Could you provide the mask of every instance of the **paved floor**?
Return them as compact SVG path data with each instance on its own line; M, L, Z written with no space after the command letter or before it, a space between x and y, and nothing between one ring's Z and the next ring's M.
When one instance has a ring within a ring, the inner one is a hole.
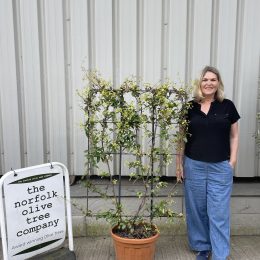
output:
M76 255L78 260L111 260L115 259L114 250L112 241L110 237L97 237L93 238L89 237L85 237L81 238L76 238L74 242L74 246ZM190 251L187 243L186 236L161 236L157 243L155 260L195 260L195 252ZM260 236L233 236L231 240L231 254L228 260L260 260Z
M105 236L103 237L86 237L74 238L74 251L78 260L115 260L115 255L112 241L110 237ZM186 236L161 236L157 242L155 260L195 260L195 253L190 250L187 243ZM260 236L232 236L231 241L231 252L229 260L260 260ZM49 259L52 260L58 259L54 257L50 258L46 258L45 260ZM3 260L2 253L0 254L0 260ZM0 252L2 252L1 249L1 244L0 247Z
M74 251L76 255L76 260L114 260L115 256L112 239L104 236L105 237L86 237L74 238ZM161 236L157 242L156 247L156 251L155 260L195 260L195 253L190 250L187 243L186 236ZM232 236L231 241L231 253L228 260L260 260L260 236ZM52 256L45 258L43 257L39 259L43 260L69 260L73 259L67 256L69 255L65 254L66 258L59 255L58 259ZM3 260L2 249L0 244L0 260ZM35 256L35 260L40 257Z

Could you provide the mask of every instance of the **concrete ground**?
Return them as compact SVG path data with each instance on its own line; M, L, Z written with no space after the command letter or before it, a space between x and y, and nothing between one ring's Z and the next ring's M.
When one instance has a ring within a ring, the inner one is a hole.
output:
M111 260L115 259L115 256L112 239L109 237L103 236L105 237L88 237L76 238L74 241L74 247L76 255L78 260ZM187 243L186 236L161 236L157 242L155 260L190 260L195 259L195 252L190 251ZM260 260L260 236L232 236L231 241L231 252L229 260Z
M97 237L86 237L74 238L74 251L76 255L76 260L114 260L115 256L112 239L108 236L101 236ZM188 246L186 236L164 236L162 235L157 242L155 260L195 260L195 253L190 250ZM260 236L231 236L231 252L230 256L227 260L260 260ZM52 257L40 258L38 259L53 260L70 260L74 259L69 256L69 254L65 257L65 253L63 258ZM2 251L0 245L0 260L3 260ZM56 256L58 254L53 254Z

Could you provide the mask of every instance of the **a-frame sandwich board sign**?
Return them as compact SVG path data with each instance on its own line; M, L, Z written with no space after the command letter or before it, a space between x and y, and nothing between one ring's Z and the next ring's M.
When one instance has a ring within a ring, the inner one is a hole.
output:
M69 174L67 168L63 164L56 162L44 164L15 170L5 173L0 180L0 219L2 242L2 247L4 260L25 259L56 249L62 246L67 234L69 245L69 250L73 253L73 242L69 179Z

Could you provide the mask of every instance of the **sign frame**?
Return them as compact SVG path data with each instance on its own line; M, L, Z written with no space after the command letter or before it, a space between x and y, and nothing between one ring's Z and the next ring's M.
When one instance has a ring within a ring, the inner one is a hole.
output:
M48 163L30 167L14 170L10 171L3 175L0 181L0 222L2 241L3 259L8 260L8 249L7 224L5 204L4 189L3 189L6 179L10 178L10 175L19 176L19 177L23 174L27 173L29 171L35 171L42 168L47 167L53 168L53 167L57 166L61 168L64 179L63 184L62 184L65 188L65 212L66 210L65 219L65 228L67 225L67 231L69 247L69 250L72 251L74 250L73 244L73 240L72 219L71 215L70 192L70 188L69 175L68 170L64 164L57 162ZM64 242L64 238L61 242L61 244ZM45 252L39 252L39 254ZM33 255L33 256L38 255L37 254Z

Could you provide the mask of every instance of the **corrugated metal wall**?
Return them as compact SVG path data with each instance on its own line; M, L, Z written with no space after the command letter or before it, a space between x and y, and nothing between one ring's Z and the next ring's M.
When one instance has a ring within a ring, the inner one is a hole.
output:
M133 74L153 83L168 77L176 81L181 80L188 81L195 78L204 65L209 64L217 66L223 74L226 96L234 101L242 117L240 124L240 144L239 159L236 176L250 177L258 175L259 161L254 134L257 130L256 118L259 71L260 39L260 0L254 0L63 0L0 0L0 154L0 169L2 173L14 168L18 168L50 161L59 161L67 165L71 174L80 175L84 173L84 152L87 141L80 127L82 116L76 91L83 87L81 67L83 63L86 68L97 68L104 76L113 80L114 84L118 84L126 77ZM167 171L169 175L174 175L173 166Z

